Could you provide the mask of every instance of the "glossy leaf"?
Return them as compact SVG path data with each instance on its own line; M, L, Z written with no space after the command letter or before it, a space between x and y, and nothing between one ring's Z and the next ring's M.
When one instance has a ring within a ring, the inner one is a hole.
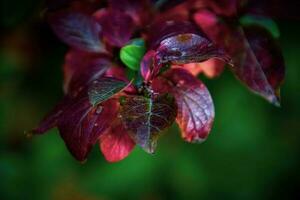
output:
M214 113L214 106L209 92L203 83L187 71L186 70L177 68L178 69L172 69L168 71L162 76L153 81L153 87L155 91L162 92L169 92L174 95L177 104L178 110L176 120L181 130L181 134L184 139L189 142L201 142L205 140L210 132L213 122L215 114Z
M99 141L100 148L106 160L110 162L117 162L123 159L129 155L129 154L133 149L135 145L134 141L131 138L128 134L122 123L121 123L118 118L115 123L110 126L100 138Z
M126 87L127 83L118 79L110 77L102 77L93 81L89 86L88 92L90 103L94 106L107 100L119 92Z
M164 63L171 62L175 64L180 64L191 63L202 62L209 59L214 57L222 59L229 62L229 59L222 50L219 49L214 46L213 43L204 37L194 34L181 34L176 36L171 37L164 40L160 43L160 47L157 49L159 58L160 58L160 62Z
M135 71L138 71L140 68L140 63L145 53L146 49L144 41L141 39L137 40L135 40L130 43L132 44L129 44L121 48L120 53L120 58L125 65L131 69Z
M199 32L198 31L195 26L191 23L187 21L177 20L162 20L155 23L150 26L148 32L149 42L149 47L152 51L153 50L157 49L160 45L161 42L166 39L180 34L191 33L197 34Z
M91 52L102 53L106 52L104 47L99 38L101 30L101 27L96 20L91 17L87 15L75 12L68 12L62 13L50 15L49 20L51 26L53 30L59 38L67 44L74 48L85 51Z
M136 143L142 147L146 152L151 153L155 151L157 140L162 130L163 130L171 125L175 119L177 110L176 107L175 102L173 97L169 95L163 95L159 96L152 97L136 96L129 96L123 99L121 103L121 118L125 126L129 133Z
M149 80L153 79L154 75L158 74L160 67L161 69L161 64L159 64L159 62L157 58L157 55L156 51L152 50L149 50L144 56L141 62L141 74L145 81L149 81Z

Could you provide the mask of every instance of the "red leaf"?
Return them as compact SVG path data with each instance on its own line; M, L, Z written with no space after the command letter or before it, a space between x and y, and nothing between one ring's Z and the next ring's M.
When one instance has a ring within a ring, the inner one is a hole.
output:
M207 137L211 129L213 123L214 117L214 108L211 96L210 96L209 92L203 83L187 71L186 70L177 68L178 69L172 69L166 72L163 76L158 78L154 80L152 85L154 90L160 92L169 92L173 94L175 98L178 108L176 120L181 130L181 134L184 139L189 142L200 142L204 141Z
M133 33L134 29L134 24L132 18L128 15L124 13L117 10L107 10L109 11L104 11L100 16L99 15L97 20L102 26L102 32L103 36L111 46L121 47L129 41Z
M271 35L265 30L257 27L254 32L247 34L251 37L247 38L245 32L241 27L223 23L212 13L208 11L198 12L197 22L215 43L224 48L228 54L232 57L233 66L231 68L236 77L255 93L260 95L275 105L279 105L279 98L277 90L283 79L284 71L283 59L280 51ZM211 18L211 20L201 21L199 16ZM247 32L249 32L248 28Z
M141 64L141 74L147 82L157 76L161 68L167 64L177 64L198 63L203 62L209 59L213 58L217 58L222 60L225 62L229 62L229 58L225 54L223 51L217 48L207 39L198 35L188 33L186 34L181 34L164 39L160 44L159 48L156 51L152 50L147 53L144 57Z
M151 14L151 10L150 1L148 0L108 0L109 8L115 11L119 11L123 13L125 13L132 17L136 25L141 26L147 23L150 18Z
M84 98L77 101L72 104L68 105L61 117L57 125L61 135L65 142L68 148L72 154L76 159L81 161L85 160L92 147L97 141L100 135L108 128L115 117L117 117L118 109L116 100L109 100L95 107L92 107L87 99Z
M144 56L141 62L141 74L145 81L149 81L149 80L153 79L153 76L159 73L159 69L161 68L161 65L159 64L157 59L157 55L156 51L152 50L149 50Z
M89 14L93 13L101 5L102 0L94 0L90 1L84 0L46 0L47 11L54 12L54 11L63 10L63 9L68 10L77 11Z
M299 1L291 0L251 0L246 10L250 13L262 15L267 15L275 18L293 20L300 20L300 16L299 11L300 3Z
M228 63L229 59L222 50L215 47L212 42L211 42L203 36L198 35L194 34L181 34L176 36L170 37L164 40L160 43L160 47L157 49L158 53L158 57L160 58L160 62L164 63L169 62L176 64L195 63L202 62L211 58L217 58L222 59Z
M102 43L99 38L101 30L101 26L97 22L96 20L89 16L81 13L73 12L61 12L50 15L49 20L51 26L53 30L59 38L67 44L76 49L91 52L101 53L105 53L106 51Z
M149 45L151 50L157 49L162 41L170 37L175 36L180 34L191 33L198 33L198 31L194 25L187 21L177 20L171 20L167 21L163 20L154 23L149 27L148 32L149 41Z
M134 141L131 139L126 130L121 122L117 119L115 123L111 125L109 129L100 137L99 142L100 148L106 160L110 162L117 162L123 159L129 155L129 154L133 149L135 145Z
M108 58L102 55L85 52L74 50L70 50L67 54L65 58L65 62L63 67L64 71L64 91L70 95L75 96L85 87L92 81L104 75L112 66L112 64Z
M270 84L266 75L263 68L269 68L266 66L261 66L266 63L262 62L265 59L258 60L257 54L258 56L262 51L258 52L254 52L242 28L237 28L234 35L232 35L230 43L235 45L226 47L233 58L233 62L234 66L232 68L233 73L235 74L237 78L247 85L249 89L256 93L260 95L273 104L277 106L280 104L279 99L276 95L274 88ZM259 38L259 33L256 33L258 39L263 39L263 37ZM270 51L269 47L264 47L266 51ZM283 63L279 63L280 66ZM273 56L269 54L268 56Z
M42 121L32 132L34 134L41 134L54 127L58 127L61 136L65 142L66 145L71 153L77 160L81 161L85 160L88 154L92 147L95 143L100 135L108 128L113 120L117 117L118 111L118 102L113 99L106 101L95 107L90 104L88 98L83 91L75 98L71 98L70 96L66 96Z
M266 79L267 79L269 85L271 86L275 93L276 97L280 100L280 87L284 79L285 73L285 69L284 60L280 49L271 35L268 31L260 27L256 27L252 26L245 29L245 33L252 51L256 57L257 60L261 67ZM275 103L277 102L272 102Z

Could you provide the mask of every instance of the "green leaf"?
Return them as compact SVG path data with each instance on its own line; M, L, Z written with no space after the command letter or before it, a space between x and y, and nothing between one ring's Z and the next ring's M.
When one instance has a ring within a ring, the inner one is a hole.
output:
M120 53L120 58L123 63L129 68L132 70L137 71L138 71L140 67L140 63L144 54L145 54L146 49L145 47L145 43L143 39L134 39L136 40L132 40L131 43L121 48Z
M239 21L244 26L258 25L266 29L271 33L274 38L279 38L280 36L280 31L275 21L274 21L270 18L262 16L252 15L246 15L242 17L241 17Z
M166 94L153 97L137 96L129 96L124 99L121 103L121 118L127 130L136 143L142 147L146 152L151 153L155 151L157 140L160 135L162 130L170 126L174 121L176 116L177 110L175 99L170 94Z
M94 81L92 83L89 87L88 92L90 103L94 106L102 102L107 100L119 92L127 86L127 83L118 79L113 78L109 77L102 77L98 79L97 79Z

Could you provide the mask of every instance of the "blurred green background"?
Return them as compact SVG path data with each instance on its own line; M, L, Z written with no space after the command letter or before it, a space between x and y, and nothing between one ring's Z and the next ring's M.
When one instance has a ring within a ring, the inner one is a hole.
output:
M24 131L33 128L44 115L62 96L62 72L61 67L64 55L67 49L53 34L47 25L41 20L42 2L35 0L1 0L0 71L0 199L56 199L92 199L108 200L113 199L228 199L300 199L300 106L300 46L300 22L292 21L278 21L281 32L280 42L286 60L287 72L286 79L282 89L282 108L273 107L262 99L248 92L232 75L228 70L219 78L212 80L204 79L213 96L216 109L216 120L209 139L201 145L189 144L182 141L175 126L169 129L167 134L162 137L155 155L149 155L136 147L132 154L121 163L107 164L96 145L86 164L81 164L71 157L55 129L44 135L29 139L25 137Z

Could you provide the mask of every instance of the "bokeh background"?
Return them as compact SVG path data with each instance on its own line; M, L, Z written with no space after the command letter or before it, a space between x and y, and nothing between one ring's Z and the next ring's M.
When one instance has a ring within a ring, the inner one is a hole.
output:
M34 127L45 113L49 111L62 96L62 72L61 67L67 47L58 40L41 17L43 10L43 2L38 0L1 0L1 8L0 64L0 200L13 199L64 199L69 200L85 199L89 200L132 199L231 199L300 199L299 191L300 187L300 57L300 21L277 21L281 30L280 42L286 62L287 69L286 79L282 89L282 108L277 108L251 93L238 82L228 70L219 78L212 80L204 79L214 99L216 110L216 117L214 127L208 140L201 145L189 144L182 141L176 126L169 129L167 134L162 137L155 155L148 155L137 147L126 160L114 164L106 163L96 145L85 164L81 164L71 157L55 128L47 134L29 139L25 137L24 132Z

